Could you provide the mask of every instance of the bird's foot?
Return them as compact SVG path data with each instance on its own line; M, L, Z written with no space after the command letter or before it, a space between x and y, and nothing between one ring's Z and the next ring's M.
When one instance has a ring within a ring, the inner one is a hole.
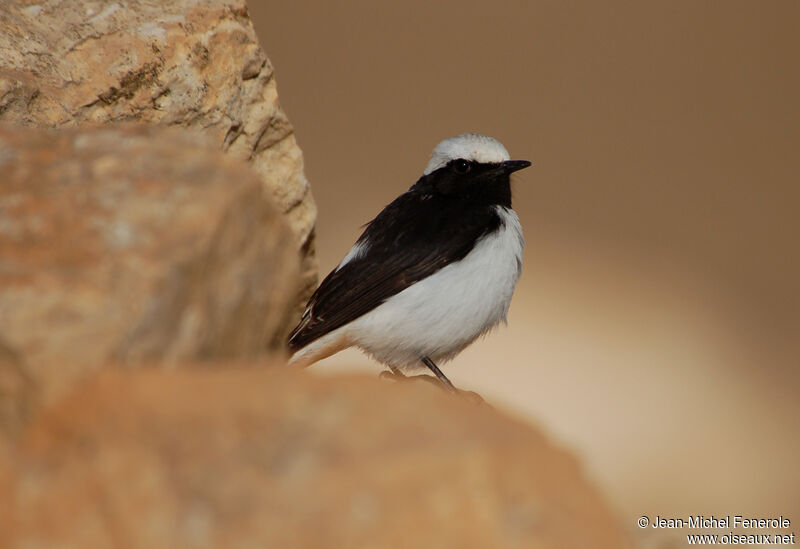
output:
M393 371L382 371L379 376L379 378L397 382L406 381L416 381L414 380L424 381L438 387L446 389L440 381L436 377L424 374L409 376L403 375L398 369Z
M474 404L485 405L489 406L478 393L471 391L461 390L454 387L452 389L446 386L436 377L431 375L423 374L408 376L404 375L398 370L392 371L383 371L379 374L379 378L396 382L407 382L420 381L428 383L448 393L453 394L465 399Z

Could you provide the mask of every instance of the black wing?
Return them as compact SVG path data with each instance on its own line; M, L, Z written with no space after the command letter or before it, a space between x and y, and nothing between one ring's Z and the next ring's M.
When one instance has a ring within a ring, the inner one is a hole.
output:
M289 338L289 349L294 351L372 310L389 298L416 282L433 274L448 264L461 260L470 252L478 239L501 226L501 219L493 207L456 197L428 193L412 188L385 208L367 227L357 242L366 246L366 251L326 277L310 299L302 319Z

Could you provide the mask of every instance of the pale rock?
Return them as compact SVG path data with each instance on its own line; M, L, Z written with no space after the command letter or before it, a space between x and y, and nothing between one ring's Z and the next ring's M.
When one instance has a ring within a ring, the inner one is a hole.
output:
M62 127L90 123L137 121L186 127L210 136L225 152L252 165L295 234L295 248L303 256L302 295L307 297L317 281L312 237L316 211L292 128L279 103L273 68L259 44L244 0L180 0L167 2L125 1L48 0L33 4L14 0L0 3L0 121L42 127Z
M425 383L389 383L358 377L318 379L290 371L284 363L272 368L236 368L118 371L106 370L38 418L23 435L0 469L0 546L10 549L49 547L68 549L253 548L449 548L468 549L503 548L626 549L631 541L572 455L554 446L539 430L508 418L486 406L477 406Z
M144 361L169 364L188 359L199 361L262 356L283 350L289 319L295 309L300 265L291 231L257 176L249 167L218 151L206 137L180 129L151 125L121 125L54 131L0 125L0 295L0 425L12 430L28 416L33 402L49 401L88 373L107 364L135 365Z

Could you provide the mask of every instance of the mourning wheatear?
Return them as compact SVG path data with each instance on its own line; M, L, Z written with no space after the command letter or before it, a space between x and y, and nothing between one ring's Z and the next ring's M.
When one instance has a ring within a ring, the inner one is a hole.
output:
M511 298L521 271L524 240L518 216L511 208L510 174L531 165L527 160L511 160L506 148L494 138L476 134L463 134L438 143L420 179L375 217L340 263L322 282L309 301L299 325L291 332L288 343L293 363L307 365L355 345L397 374L428 367L450 391L455 389L435 363L450 359L506 318Z

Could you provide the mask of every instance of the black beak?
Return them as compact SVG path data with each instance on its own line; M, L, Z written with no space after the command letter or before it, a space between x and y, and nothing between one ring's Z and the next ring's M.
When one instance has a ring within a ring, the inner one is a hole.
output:
M531 166L531 162L524 160L510 160L508 161L502 162L502 167L504 171L508 174L518 171Z

